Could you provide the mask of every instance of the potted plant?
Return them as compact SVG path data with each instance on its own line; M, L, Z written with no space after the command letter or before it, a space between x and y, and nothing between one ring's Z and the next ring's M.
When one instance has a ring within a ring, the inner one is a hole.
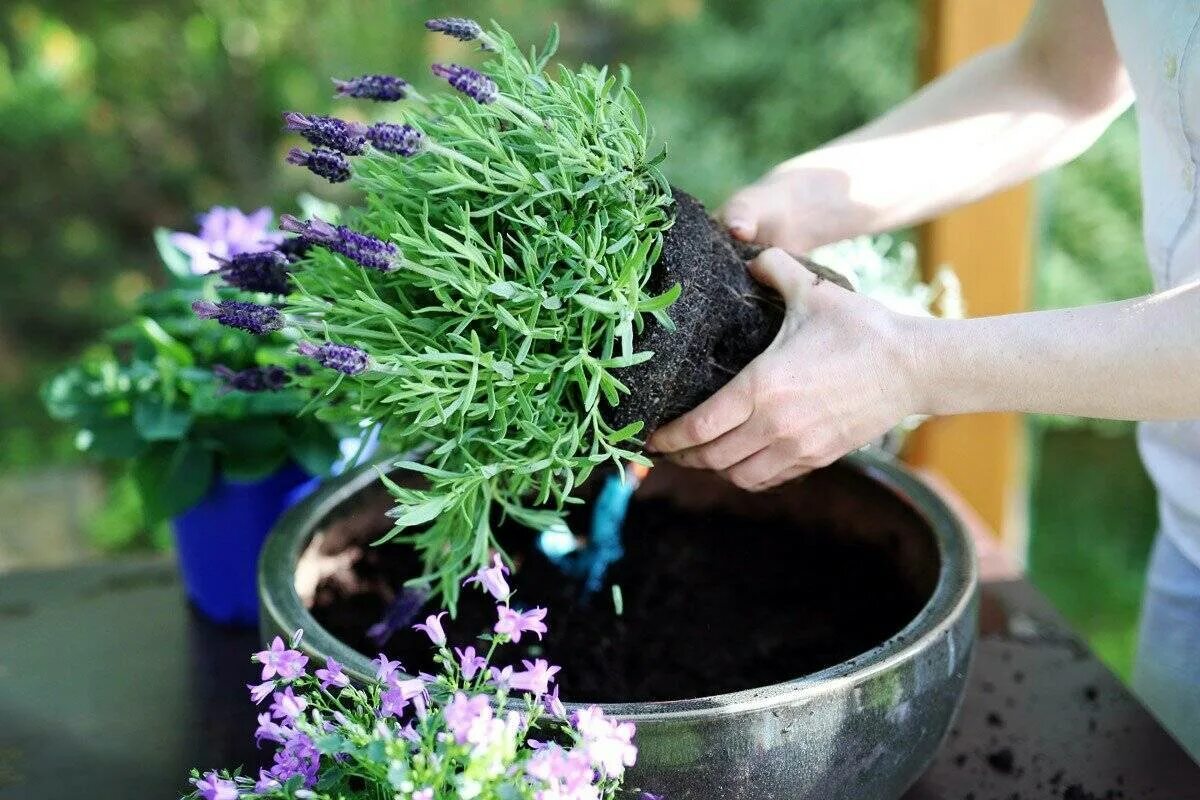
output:
M543 641L512 642L531 664L550 653L573 662L563 698L639 724L638 786L674 797L897 797L931 758L958 703L973 639L975 577L969 542L945 506L900 466L868 454L770 494L752 495L672 467L655 467L629 502L647 461L639 442L653 427L699 402L767 346L782 320L782 301L749 280L740 250L692 197L666 183L629 75L589 67L545 73L558 36L526 57L503 29L445 18L428 26L490 52L484 66L433 65L455 93L425 94L397 76L367 75L334 83L344 97L387 103L393 119L368 125L292 112L285 127L309 142L286 159L334 182L352 181L364 197L339 220L284 217L280 226L309 248L276 297L197 303L196 314L248 332L295 334L296 352L316 363L297 383L313 392L315 415L330 423L371 420L390 451L408 454L376 463L387 491L373 496L378 475L368 469L327 487L287 514L268 543L260 565L264 633L306 629L300 652L335 658L355 680L370 684L372 647L404 655L412 672L423 668L409 625L435 597L451 612L442 623L462 640L492 627L491 611L473 594L459 596L463 582L518 588L512 612L532 621L545 608L561 625ZM846 279L808 262L829 280Z
M154 235L166 269L167 287L146 293L138 301L134 318L114 329L44 387L42 396L51 415L76 427L78 448L99 458L128 461L148 523L172 519L180 567L188 595L202 612L218 622L253 624L258 616L253 572L263 540L281 511L314 487L315 476L326 475L338 455L338 441L329 425L301 414L309 393L296 387L289 340L281 335L262 337L202 324L191 311L191 304L228 294L230 279L249 291L275 289L298 251L270 227L274 215L266 207L247 216L237 209L215 208L201 216L199 234L158 232Z

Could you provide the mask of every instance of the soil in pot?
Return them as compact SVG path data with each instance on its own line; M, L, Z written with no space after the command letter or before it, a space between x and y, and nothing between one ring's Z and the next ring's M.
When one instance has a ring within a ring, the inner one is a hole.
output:
M625 557L610 568L605 589L584 600L579 582L568 579L536 548L537 533L516 524L501 526L500 539L518 568L510 580L517 593L514 606L547 606L550 631L544 642L528 635L499 654L496 663L520 665L521 659L544 658L561 667L562 698L579 702L628 702L695 698L764 686L795 679L857 656L893 636L912 620L928 598L937 555L913 558L902 520L862 520L857 525L876 526L873 542L843 534L836 521L822 520L800 526L791 518L684 506L664 495L632 503L625 521ZM328 631L369 657L382 650L412 671L431 670L429 640L408 628L398 630L382 649L366 633L382 617L404 581L419 573L419 563L403 545L361 546L386 530L389 499L380 491L353 515L325 525L319 548L342 567L320 580L311 612ZM472 588L463 592L456 620L444 619L450 642L462 645L489 631L496 618L491 598ZM571 518L572 529L586 533L589 523L586 505ZM896 565L923 559L920 577ZM610 587L619 586L624 608L618 615ZM867 505L861 514L877 513Z
M782 324L786 306L780 295L756 282L746 270L746 262L756 256L762 249L733 240L725 227L708 215L703 205L686 192L674 189L674 224L664 233L662 253L651 274L646 290L652 295L662 294L678 283L684 290L668 312L676 328L672 332L648 317L644 328L635 339L633 350L654 352L652 360L616 371L631 393L606 411L605 417L616 429L638 420L645 422L644 435L700 404L725 384L773 341ZM838 273L801 257L801 262L816 275L816 280L831 280L849 289L850 283Z

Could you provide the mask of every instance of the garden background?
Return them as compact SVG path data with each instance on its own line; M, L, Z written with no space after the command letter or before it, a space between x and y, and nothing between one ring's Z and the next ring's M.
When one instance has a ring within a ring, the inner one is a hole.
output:
M384 0L326 3L309 0L48 1L5 4L0 13L0 513L0 571L168 547L166 531L145 526L132 485L117 469L83 462L68 431L47 419L37 395L39 384L105 326L127 315L137 295L163 278L150 234L156 226L193 230L195 213L216 204L293 210L296 194L329 187L283 163L282 109L328 112L335 106L326 77L385 71L422 78L425 63L449 57L459 45L424 33L422 20L447 13L499 19L522 40L540 41L551 20L561 24L565 62L627 63L661 139L669 143L668 174L712 205L786 156L811 148L885 110L915 88L917 0L499 0L455 3ZM1120 674L1128 676L1144 567L1155 523L1152 488L1139 464L1130 425L1055 419L1032 419L1031 576ZM1040 183L1035 307L1057 307L1133 296L1150 289L1141 247L1135 130L1128 114L1083 158Z

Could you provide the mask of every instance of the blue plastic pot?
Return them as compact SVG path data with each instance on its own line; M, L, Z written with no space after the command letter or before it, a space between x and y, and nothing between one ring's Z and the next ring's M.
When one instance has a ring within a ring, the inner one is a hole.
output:
M257 561L264 541L276 521L284 511L316 489L320 481L297 466L290 464L266 478L253 482L236 482L217 476L206 498L173 520L179 567L189 599L206 616L218 623L254 626L258 620L258 602L256 584Z

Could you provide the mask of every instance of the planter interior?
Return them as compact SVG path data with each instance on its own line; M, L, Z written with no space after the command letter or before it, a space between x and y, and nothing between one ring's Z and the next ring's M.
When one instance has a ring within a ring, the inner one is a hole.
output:
M680 800L687 798L896 798L922 772L945 734L960 699L974 636L976 576L970 544L947 508L903 468L882 457L859 455L768 493L751 494L730 487L708 473L658 466L634 496L627 519L626 557L608 576L622 587L623 613L617 616L608 586L585 604L533 547L535 534L513 527L500 537L519 564L511 580L521 604L548 606L550 634L544 643L528 637L496 657L501 665L536 656L562 665L562 697L569 702L601 702L609 713L637 721L640 756L631 784ZM364 640L364 629L378 620L398 577L405 575L404 545L367 546L386 529L390 498L362 473L327 489L285 517L267 545L260 571L265 636L303 626L310 654L335 657L359 676L371 673L367 659L379 650ZM479 593L467 589L456 621L447 627L452 643L467 644L494 619ZM428 668L428 643L408 629L398 631L383 650L413 671ZM585 530L586 506L572 522Z

